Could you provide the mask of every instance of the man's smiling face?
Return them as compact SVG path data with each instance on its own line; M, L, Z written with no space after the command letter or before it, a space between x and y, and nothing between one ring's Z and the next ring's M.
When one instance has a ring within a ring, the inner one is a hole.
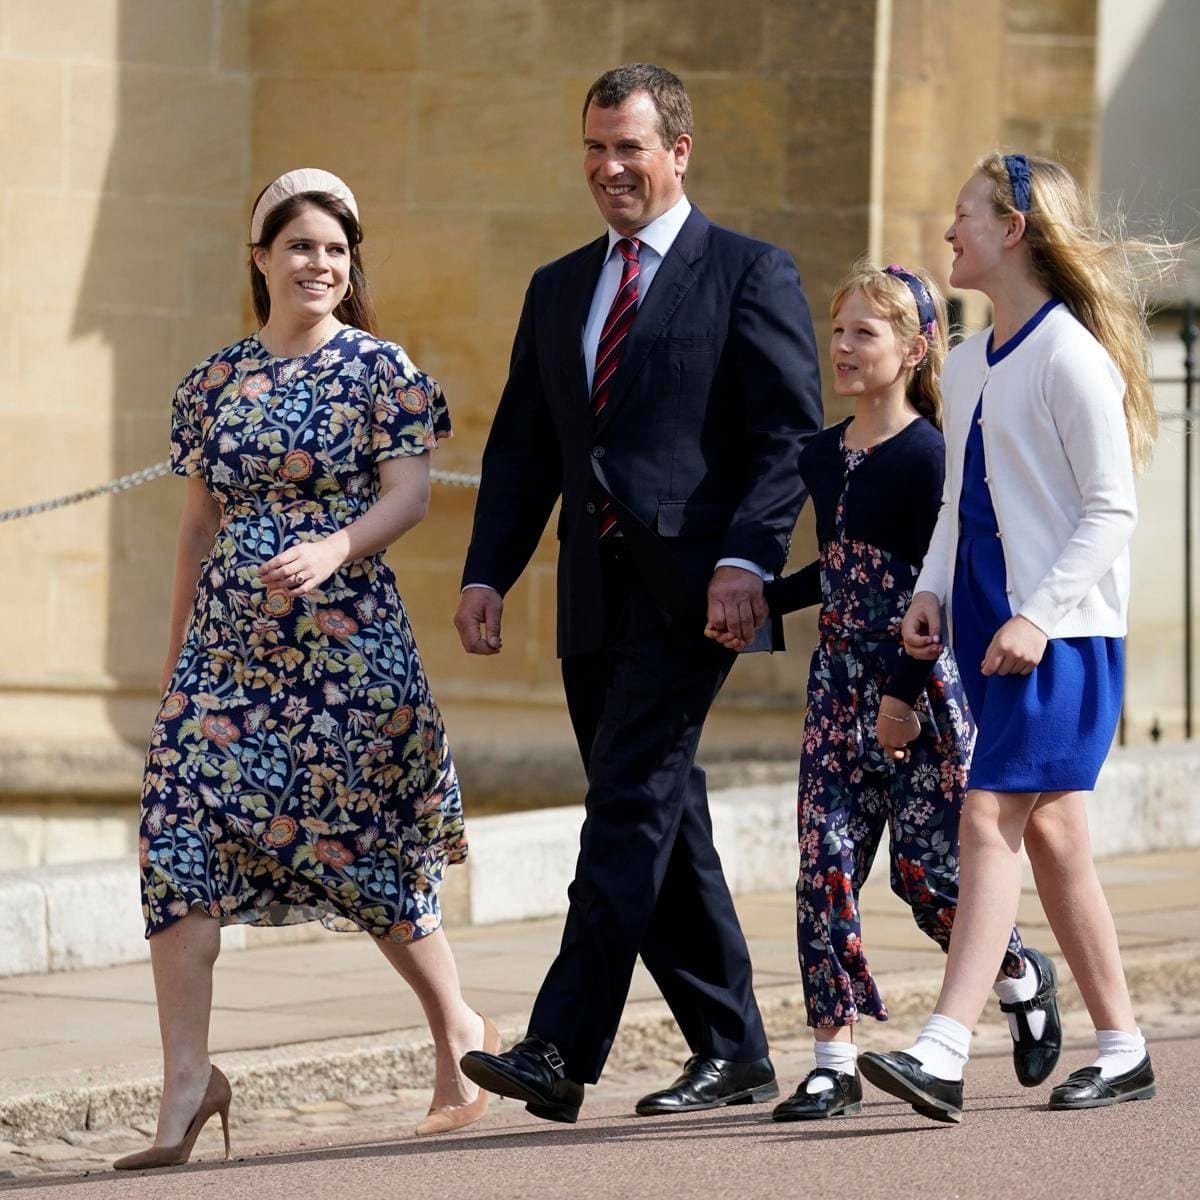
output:
M691 147L691 137L682 133L673 146L665 146L658 113L648 92L636 92L616 107L604 108L592 103L587 110L584 129L585 173L592 193L606 222L619 233L630 237L677 203L683 193L683 182Z

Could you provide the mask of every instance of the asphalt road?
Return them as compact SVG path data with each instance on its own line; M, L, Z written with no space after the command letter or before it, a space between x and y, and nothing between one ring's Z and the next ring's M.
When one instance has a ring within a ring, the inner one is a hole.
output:
M469 1198L689 1197L734 1198L846 1197L850 1200L971 1200L985 1197L1042 1200L1200 1197L1200 1034L1186 1021L1191 1036L1153 1041L1159 1097L1083 1113L1052 1113L1044 1109L1049 1085L1026 1092L1015 1083L1007 1054L973 1057L969 1072L968 1110L961 1126L937 1126L868 1086L863 1115L810 1124L773 1124L765 1104L681 1117L640 1119L630 1115L633 1099L663 1082L663 1072L627 1073L591 1091L578 1126L556 1126L530 1118L516 1102L497 1103L483 1126L441 1139L415 1140L389 1127L315 1130L290 1144L241 1144L245 1158L228 1163L206 1161L140 1176L101 1174L30 1181L0 1189L3 1200L170 1200L198 1198L233 1200ZM775 1056L782 1080L789 1090L810 1064L807 1050L796 1047ZM1090 1053L1082 1045L1065 1053L1055 1079L1087 1062Z

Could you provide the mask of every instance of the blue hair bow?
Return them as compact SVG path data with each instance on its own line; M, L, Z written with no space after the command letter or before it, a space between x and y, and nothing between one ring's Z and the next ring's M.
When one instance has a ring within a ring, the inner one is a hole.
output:
M1031 173L1027 157L1022 154L1004 155L1004 162L1008 175L1016 209L1027 214L1031 210L1032 188Z

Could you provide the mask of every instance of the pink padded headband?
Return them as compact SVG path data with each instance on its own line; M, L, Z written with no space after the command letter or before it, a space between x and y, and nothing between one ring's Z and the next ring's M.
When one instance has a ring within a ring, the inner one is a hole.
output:
M358 208L352 192L341 179L329 172L314 168L301 168L286 173L278 178L265 190L255 206L252 216L250 230L250 242L256 245L260 242L264 223L269 214L280 204L295 195L306 192L325 192L331 194L346 204L357 220Z

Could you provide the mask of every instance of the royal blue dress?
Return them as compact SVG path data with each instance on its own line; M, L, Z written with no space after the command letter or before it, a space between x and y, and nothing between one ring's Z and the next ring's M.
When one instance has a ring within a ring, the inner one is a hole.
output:
M1001 540L986 476L981 395L966 445L959 509L959 534L953 590L953 647L978 733L967 787L1002 792L1092 790L1113 740L1121 712L1124 674L1124 639L1098 636L1049 639L1043 658L1030 675L984 676L979 668L994 634L1012 616ZM1013 352L1044 315L1044 308L996 353L988 346L989 367Z

